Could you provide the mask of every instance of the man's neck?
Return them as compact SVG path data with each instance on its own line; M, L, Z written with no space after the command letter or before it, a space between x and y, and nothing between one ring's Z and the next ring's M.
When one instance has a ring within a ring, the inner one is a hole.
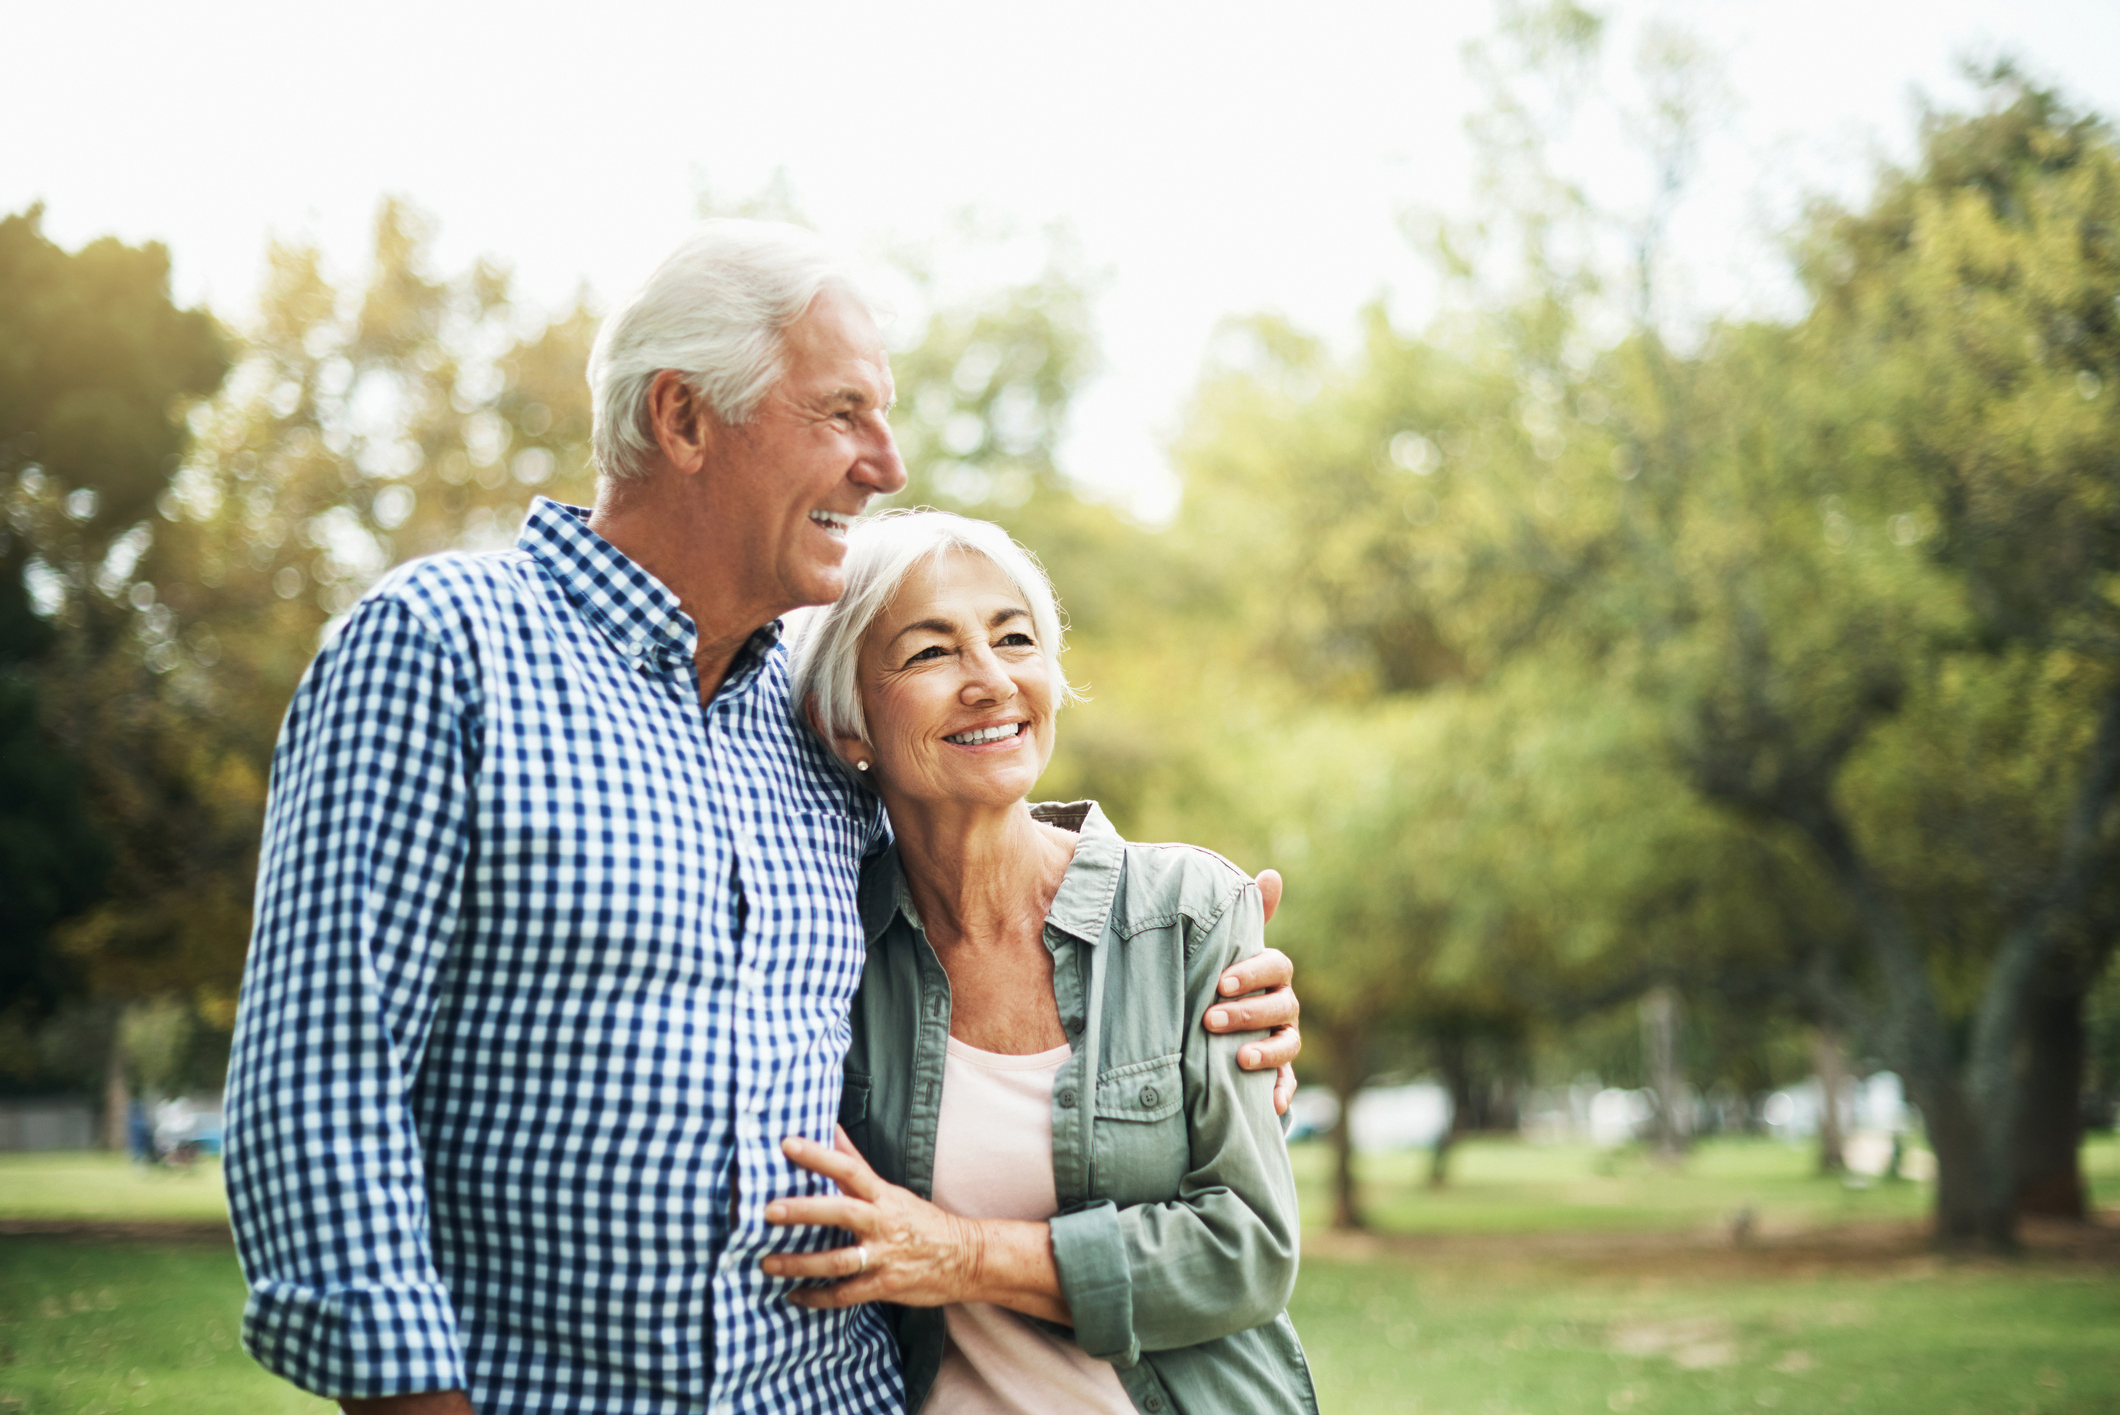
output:
M789 609L760 593L758 585L746 583L739 556L714 554L714 547L728 527L712 521L688 498L654 496L601 481L588 527L671 590L698 633L695 661L702 703L712 700L750 636Z

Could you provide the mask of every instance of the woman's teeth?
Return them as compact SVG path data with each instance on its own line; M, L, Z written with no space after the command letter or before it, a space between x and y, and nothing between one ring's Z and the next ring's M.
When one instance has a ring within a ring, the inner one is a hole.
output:
M1017 736L1026 724L1020 722L1014 724L978 729L946 737L944 741L961 745L978 745Z
M814 510L809 513L809 518L835 536L842 538L847 535L854 521L852 516L820 510Z

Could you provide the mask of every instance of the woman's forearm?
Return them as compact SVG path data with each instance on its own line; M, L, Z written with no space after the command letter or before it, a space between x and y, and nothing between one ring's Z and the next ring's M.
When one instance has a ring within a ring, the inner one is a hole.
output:
M974 1247L968 1267L967 1290L961 1300L994 1304L1033 1317L1071 1326L1073 1317L1062 1293L1049 1225L1043 1221L979 1220L966 1222Z

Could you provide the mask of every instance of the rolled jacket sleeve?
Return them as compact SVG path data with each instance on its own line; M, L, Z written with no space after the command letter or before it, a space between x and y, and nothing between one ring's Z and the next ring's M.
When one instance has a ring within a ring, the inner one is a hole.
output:
M1272 1096L1273 1074L1244 1072L1237 1063L1242 1037L1212 1035L1196 1023L1215 998L1217 981L1228 966L1263 947L1263 906L1255 885L1245 881L1209 927L1193 939L1186 963L1188 1025L1182 1060L1190 1160L1175 1200L1121 1206L1099 1202L1051 1220L1051 1235L1061 1287L1073 1317L1076 1342L1088 1353L1125 1369L1143 1352L1190 1346L1270 1321L1284 1309L1294 1285L1300 1246L1296 1190Z
M275 753L251 941L230 1067L227 1175L232 1223L251 1292L242 1327L245 1346L267 1369L327 1397L378 1397L464 1387L465 1375L455 1309L433 1261L422 1155L408 1100L436 1005L437 981L457 930L477 739L475 691L439 638L409 607L385 597L364 601L312 665L293 700Z

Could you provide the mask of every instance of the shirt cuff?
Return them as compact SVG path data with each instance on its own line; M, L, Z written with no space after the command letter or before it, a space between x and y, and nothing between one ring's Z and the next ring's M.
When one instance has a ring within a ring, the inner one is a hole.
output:
M265 1278L253 1286L243 1318L243 1345L263 1367L305 1389L330 1398L372 1398L467 1388L452 1299L444 1287L434 1284L339 1288L321 1291Z
M1140 1358L1140 1346L1134 1332L1130 1260L1117 1206L1107 1200L1051 1220L1049 1225L1059 1282L1073 1321L1076 1343L1090 1356L1108 1361L1119 1369L1131 1368Z

